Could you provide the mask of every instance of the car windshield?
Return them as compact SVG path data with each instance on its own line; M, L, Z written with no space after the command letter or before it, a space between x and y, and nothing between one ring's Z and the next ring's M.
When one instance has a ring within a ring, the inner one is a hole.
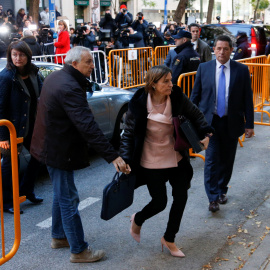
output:
M225 26L228 30L233 36L236 36L238 31L247 33L248 38L249 37L251 33L251 28L249 27L245 27L241 26L241 24L236 26L228 25Z

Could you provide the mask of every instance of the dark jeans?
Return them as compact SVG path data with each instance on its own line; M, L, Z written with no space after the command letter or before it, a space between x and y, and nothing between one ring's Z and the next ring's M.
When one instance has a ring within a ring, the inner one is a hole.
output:
M166 183L168 179L172 187L172 191L173 201L170 212L166 231L164 235L165 240L169 242L174 242L175 236L179 229L182 217L184 211L188 196L187 190L189 189L191 180L193 175L193 170L189 162L183 158L178 164L178 167L165 169L150 169L142 168L138 176L147 179L147 186L152 199L149 204L144 207L140 212L136 213L135 218L135 223L140 226L148 219L162 211L166 208L167 202L167 196Z
M59 239L63 238L67 238L70 245L70 249L72 253L79 253L86 249L88 245L88 243L84 241L84 233L82 224L78 208L79 204L79 196L74 181L74 175L73 171L67 171L47 166L48 171L53 184L53 195L52 218L52 237Z

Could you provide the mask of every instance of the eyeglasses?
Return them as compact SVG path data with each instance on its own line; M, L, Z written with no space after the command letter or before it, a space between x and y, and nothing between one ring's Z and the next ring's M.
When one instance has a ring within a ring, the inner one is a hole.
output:
M17 53L19 54L15 53L13 53L11 54L12 58L26 58L27 56L23 53Z

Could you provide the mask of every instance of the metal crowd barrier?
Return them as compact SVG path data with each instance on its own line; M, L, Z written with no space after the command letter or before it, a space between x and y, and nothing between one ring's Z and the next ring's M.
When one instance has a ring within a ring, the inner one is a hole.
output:
M154 65L163 65L166 58L168 54L171 49L175 49L177 47L174 45L171 45L167 46L159 46L155 47L154 56Z
M150 47L144 47L142 48L123 49L115 50L111 50L108 55L109 77L109 82L110 86L119 87L125 89L127 89L145 85L145 77L147 72L153 65L153 49Z
M261 113L261 120L259 121L255 121L254 124L270 126L270 113L263 108L266 106L270 106L269 101L269 85L270 87L269 80L270 64L247 63L246 63L243 63L248 66L251 76L251 81L253 92L253 94L254 112ZM264 121L264 117L265 113L268 117L268 121L266 122Z
M248 58L237 60L236 61L244 64L249 63L263 64L267 64L268 63L267 56L263 55L259 55L261 56L257 56L249 58Z
M6 120L0 120L0 126L7 126L9 130L10 134L11 159L12 163L12 175L13 197L14 219L14 243L8 254L6 254L5 241L4 219L3 208L3 198L2 179L1 162L0 158L0 197L1 219L1 232L2 252L2 256L0 259L0 265L2 265L13 257L16 253L19 247L21 239L20 213L20 203L26 200L26 196L19 197L19 189L18 166L18 159L17 144L23 142L23 138L17 138L16 133L15 127L10 121Z
M99 50L97 51L91 51L92 57L93 55L94 65L95 67L93 72L90 77L91 81L94 81L99 84L104 85L108 83L108 68L107 64L106 55L104 51ZM61 63L64 63L64 59L66 55L67 54L58 54L56 55L51 55L33 56L32 59L36 61L46 62L59 64L59 56L61 60Z

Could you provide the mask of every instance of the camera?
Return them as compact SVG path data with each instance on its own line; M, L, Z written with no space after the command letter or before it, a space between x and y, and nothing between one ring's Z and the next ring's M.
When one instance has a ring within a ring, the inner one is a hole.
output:
M21 37L21 35L17 33L11 33L10 36L10 38L9 38L11 42L14 41L19 40Z
M122 9L124 13L128 10L124 8Z
M79 38L84 38L83 32L87 30L87 27L85 26L80 27L82 26L78 26L76 30L77 36Z
M154 47L154 43L153 39L155 36L154 30L156 26L153 24L151 23L150 22L145 30L147 37L146 42L148 46Z
M100 29L101 36L100 41L110 41L111 39L111 30L109 29Z
M40 40L43 44L48 42L48 36L50 31L50 27L47 25L44 26L40 29L39 34Z
M142 16L138 16L138 20L142 20Z
M124 23L126 24L122 24L120 25L121 31L120 29L121 33L121 36L124 37L128 37L127 33L130 33L130 30L128 28L128 23Z

